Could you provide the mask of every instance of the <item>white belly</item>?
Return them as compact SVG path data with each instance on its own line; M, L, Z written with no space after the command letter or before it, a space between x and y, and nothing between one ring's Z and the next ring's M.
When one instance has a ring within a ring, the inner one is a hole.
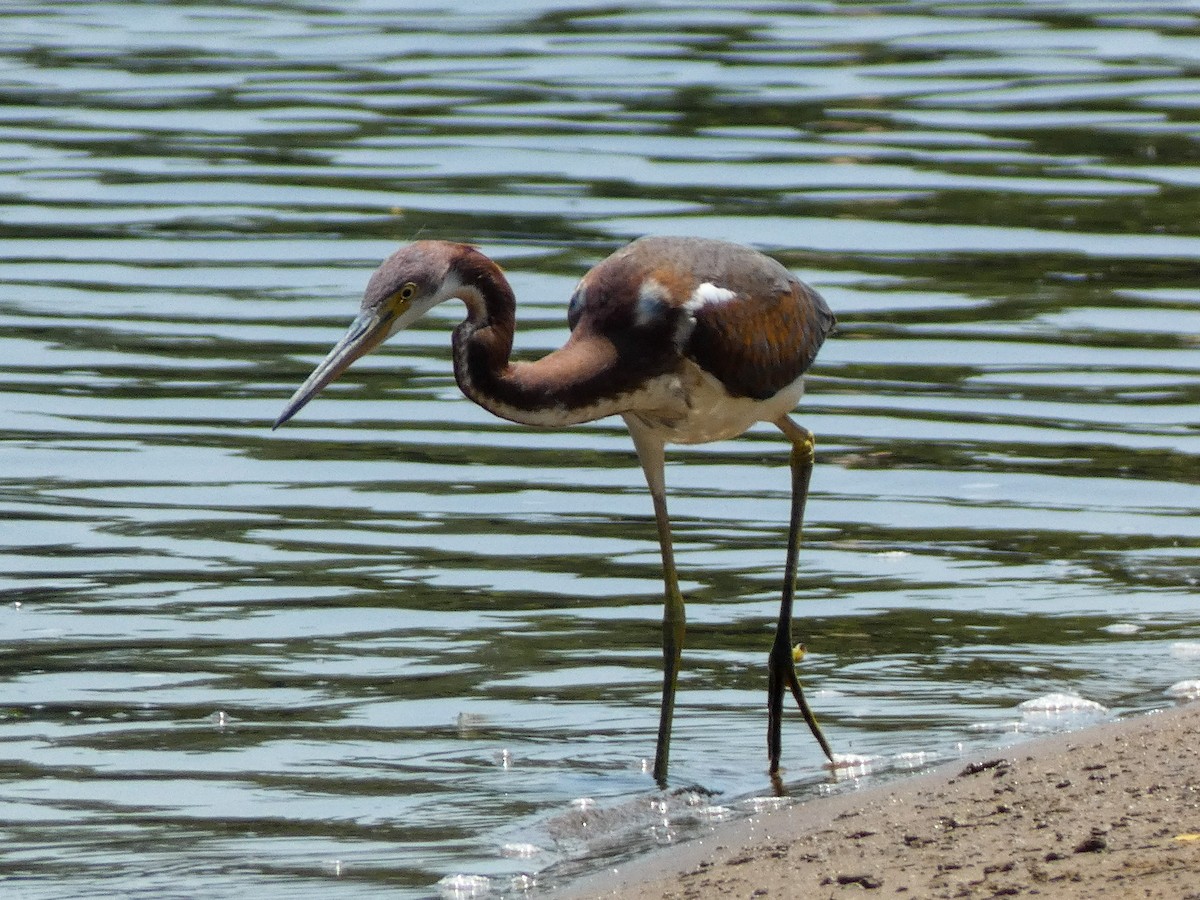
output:
M719 381L689 361L681 373L661 376L645 389L646 403L631 413L656 432L668 443L696 444L728 439L742 434L753 424L760 421L773 422L793 410L803 394L803 377L799 378L771 398L763 400L731 396Z

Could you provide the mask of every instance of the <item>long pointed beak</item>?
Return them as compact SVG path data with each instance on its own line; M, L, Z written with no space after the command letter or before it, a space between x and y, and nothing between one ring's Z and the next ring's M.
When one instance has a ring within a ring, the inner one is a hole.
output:
M387 336L391 318L376 311L363 311L352 323L347 332L292 396L272 427L272 431L289 420L326 386L348 368L352 363L378 346Z

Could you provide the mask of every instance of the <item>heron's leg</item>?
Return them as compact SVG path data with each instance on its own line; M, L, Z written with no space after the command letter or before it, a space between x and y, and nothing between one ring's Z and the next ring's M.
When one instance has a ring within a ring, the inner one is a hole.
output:
M673 557L672 544L664 494L652 492L663 566L664 588L663 650L664 665L662 697L653 776L662 788L666 786L671 733L676 689L685 634L685 610L683 598L679 588Z
M663 689L653 777L662 788L666 785L672 722L678 674L685 634L685 612L683 598L679 588L673 553L670 526L666 505L664 468L665 448L662 439L633 415L625 417L652 496L663 568L664 590L663 647L664 666Z
M810 729L829 760L833 760L832 752L803 694L795 669L792 632L792 613L804 511L814 459L815 442L812 434L784 415L775 423L792 444L790 463L792 478L792 497L785 573L777 631L769 659L768 712L768 749L770 773L777 774L781 750L781 724L784 683L788 685Z

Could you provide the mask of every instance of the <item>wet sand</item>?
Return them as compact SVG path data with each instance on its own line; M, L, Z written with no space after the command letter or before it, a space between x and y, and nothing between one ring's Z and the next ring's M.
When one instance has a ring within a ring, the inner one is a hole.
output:
M714 827L710 835L589 879L566 894L573 898L704 900L711 898L851 898L865 895L934 898L1041 896L1057 898L1200 898L1200 702L1176 708L1025 743L972 761L960 761L924 775L817 800Z

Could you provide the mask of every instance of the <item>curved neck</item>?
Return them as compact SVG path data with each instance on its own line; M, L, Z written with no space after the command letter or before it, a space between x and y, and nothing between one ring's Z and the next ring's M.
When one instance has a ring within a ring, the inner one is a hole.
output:
M515 330L515 295L500 268L479 253L476 260L460 271L462 285L457 294L467 306L467 317L453 332L452 344L455 377L461 390L471 400L501 418L527 425L550 427L577 424L623 411L627 406L628 385L617 383L618 362L616 349L607 339L573 332L565 346L534 362L510 362Z

